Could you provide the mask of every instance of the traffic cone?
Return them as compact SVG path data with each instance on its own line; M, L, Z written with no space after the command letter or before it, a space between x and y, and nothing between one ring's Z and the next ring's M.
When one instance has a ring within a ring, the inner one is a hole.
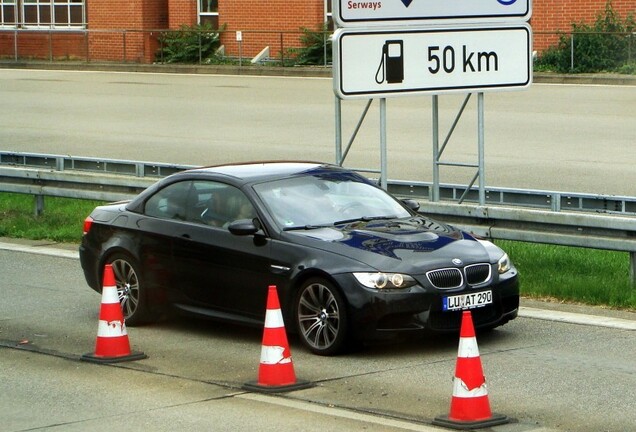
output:
M270 284L268 295L259 369L257 381L244 384L244 389L265 392L281 392L302 389L310 387L312 383L297 380L295 373L285 329L276 286Z
M111 264L106 264L104 270L102 296L98 327L98 332L96 340L95 352L84 354L81 358L81 360L98 363L111 363L136 360L147 358L145 354L141 352L131 352L130 345L125 325L125 321L119 300L113 270Z
M479 354L471 312L467 309L462 316L459 345L450 410L449 416L439 416L434 419L433 424L463 430L483 428L507 423L511 421L505 416L491 412L485 379Z

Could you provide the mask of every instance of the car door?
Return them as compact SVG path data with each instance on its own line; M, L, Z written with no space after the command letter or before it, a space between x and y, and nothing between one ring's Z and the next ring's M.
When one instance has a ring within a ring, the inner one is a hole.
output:
M235 314L260 319L264 316L266 303L267 287L271 282L268 278L270 255L270 242L261 236L239 236L231 234L227 227L233 220L257 215L255 210L245 195L236 187L218 182L197 180L192 182L192 186L188 194L186 215L187 220L173 238L173 255L179 287L192 304L228 314ZM246 211L246 204L251 211Z
M159 190L144 203L143 216L134 221L135 229L139 234L135 240L141 266L144 277L150 289L173 290L175 283L173 252L173 240L175 233L180 231L179 227L185 220L185 198L191 182L184 181L170 184Z

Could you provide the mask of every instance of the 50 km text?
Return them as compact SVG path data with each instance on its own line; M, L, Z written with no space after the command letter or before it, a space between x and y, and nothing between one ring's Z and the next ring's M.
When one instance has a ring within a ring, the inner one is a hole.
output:
M442 71L446 73L451 73L455 71L459 62L461 67L461 71L465 73L470 72L495 71L499 71L499 59L495 51L488 52L484 51L481 52L469 51L466 45L462 46L461 55L458 62L457 55L453 46L448 45L442 48L439 46L432 46L428 47L428 60L430 65L428 69L430 73L436 74Z

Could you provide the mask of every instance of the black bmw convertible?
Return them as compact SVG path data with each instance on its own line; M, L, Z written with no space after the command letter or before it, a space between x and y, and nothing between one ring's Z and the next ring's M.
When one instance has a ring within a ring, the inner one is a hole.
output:
M402 332L458 332L462 310L472 309L476 329L491 329L516 318L519 305L518 272L505 252L492 243L427 217L415 200L400 201L358 173L334 165L304 162L260 162L192 169L162 179L130 201L97 207L86 219L80 253L81 263L88 285L100 293L104 264L112 264L126 323L131 326L154 321L166 308L205 317L263 326L268 285L276 285L287 330L297 332L303 344L318 355L334 355L360 342L393 337Z

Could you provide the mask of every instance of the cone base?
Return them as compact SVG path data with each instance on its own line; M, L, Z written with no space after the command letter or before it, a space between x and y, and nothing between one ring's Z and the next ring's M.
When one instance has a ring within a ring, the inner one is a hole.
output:
M431 424L435 425L460 430L467 430L484 428L508 423L511 421L507 416L499 414L492 414L491 418L475 421L459 421L450 419L447 415L436 417Z
M95 363L103 364L114 363L139 360L148 358L149 357L142 352L131 352L130 354L122 356L111 357L105 356L98 356L92 353L88 353L81 356L80 360Z
M292 391L304 389L309 388L314 386L314 384L308 381L301 380L297 380L295 383L286 385L264 385L260 384L256 381L246 383L241 387L246 390L259 392L270 393L274 393Z

